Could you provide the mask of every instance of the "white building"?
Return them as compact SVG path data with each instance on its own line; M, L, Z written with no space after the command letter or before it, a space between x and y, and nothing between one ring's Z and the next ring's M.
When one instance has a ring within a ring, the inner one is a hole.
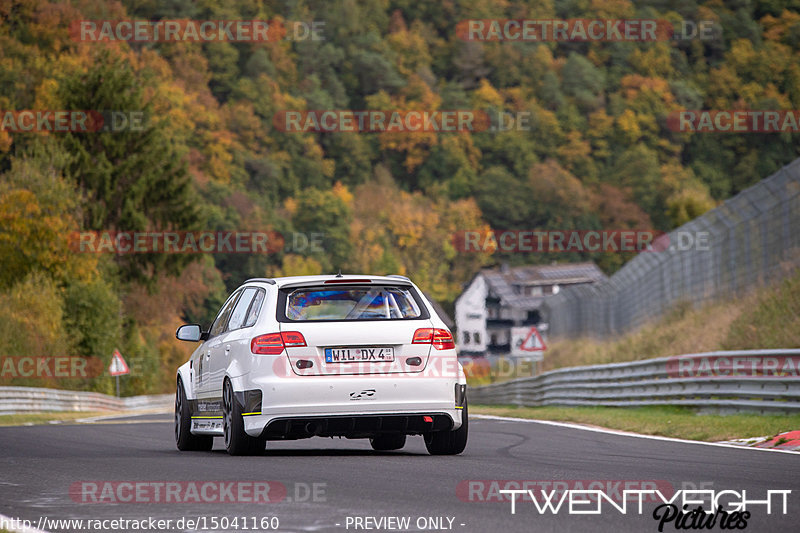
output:
M541 331L547 329L539 310L547 295L557 294L561 287L596 282L607 278L593 262L580 263L510 267L505 264L497 268L480 270L467 285L455 302L456 344L460 355L508 355L511 350L511 327L536 326Z

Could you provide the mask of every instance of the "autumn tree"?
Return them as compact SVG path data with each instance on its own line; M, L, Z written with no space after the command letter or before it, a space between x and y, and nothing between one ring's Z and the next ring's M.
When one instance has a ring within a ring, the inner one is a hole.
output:
M66 175L82 190L86 200L83 209L83 221L85 229L135 231L173 228L187 231L196 228L200 219L181 148L173 143L171 125L154 115L152 105L145 97L146 74L136 72L129 59L105 48L95 56L87 57L90 62L85 71L79 70L66 74L59 87L59 98L65 108L140 113L146 118L140 131L130 126L117 131L83 132L66 132L60 139L65 150L72 155L64 170ZM149 267L178 269L186 263L186 258L159 254L131 254L124 261L131 276L150 275Z

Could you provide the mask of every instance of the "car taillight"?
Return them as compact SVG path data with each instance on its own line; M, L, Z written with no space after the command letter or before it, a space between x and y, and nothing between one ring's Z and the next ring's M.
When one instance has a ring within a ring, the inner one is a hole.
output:
M440 350L451 349L455 348L454 340L450 332L446 329L435 329L433 336L433 347Z
M284 349L284 344L280 333L271 333L258 336L251 340L251 351L253 354L266 355L279 355Z
M432 342L433 334L433 328L422 328L416 330L413 337L412 342L414 344L429 344Z
M303 336L300 332L292 331L291 332L271 333L258 336L251 340L251 351L253 354L266 355L277 355L281 353L285 347L304 347L307 345Z
M282 332L281 335L283 342L286 347L303 347L307 346L306 342L303 336L300 332L292 331L288 332Z
M412 339L412 344L432 344L433 347L438 350L453 349L455 348L454 340L451 334L447 329L435 328L421 328L416 330Z

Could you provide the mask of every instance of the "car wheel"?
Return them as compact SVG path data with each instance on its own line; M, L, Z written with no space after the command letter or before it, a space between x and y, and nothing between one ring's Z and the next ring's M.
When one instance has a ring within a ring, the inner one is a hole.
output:
M383 435L379 435L370 439L370 443L373 449L377 451L389 451L403 448L406 442L406 434L385 434Z
M431 455L454 455L459 454L464 451L467 443L468 431L468 407L465 399L464 407L462 413L462 424L459 429L452 431L447 431L431 432L424 435L426 448Z
M175 436L177 448L182 451L208 451L212 449L213 445L213 437L206 435L193 435L190 430L191 426L191 412L182 382L179 378L177 382L175 405Z
M248 436L244 429L244 424L241 407L235 399L231 383L227 378L223 388L223 427L225 446L230 455L253 455L261 453L265 449L266 439Z

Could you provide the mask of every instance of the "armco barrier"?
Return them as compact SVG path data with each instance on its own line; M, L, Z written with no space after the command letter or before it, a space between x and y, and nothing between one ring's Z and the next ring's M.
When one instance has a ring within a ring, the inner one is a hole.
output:
M568 406L621 406L680 405L718 412L757 412L761 413L800 412L800 371L795 363L800 360L800 349L711 352L620 363L560 369L544 373L538 376L471 388L467 394L471 404L499 404L523 406L563 405ZM729 360L747 358L754 361L767 362L767 357L791 362L787 375L720 375L676 376L676 360L701 362L705 360L724 358Z
M155 409L171 409L175 396L171 394L118 398L100 393L29 387L0 387L0 414L10 414L55 411L70 411L74 412L91 411L117 411Z

